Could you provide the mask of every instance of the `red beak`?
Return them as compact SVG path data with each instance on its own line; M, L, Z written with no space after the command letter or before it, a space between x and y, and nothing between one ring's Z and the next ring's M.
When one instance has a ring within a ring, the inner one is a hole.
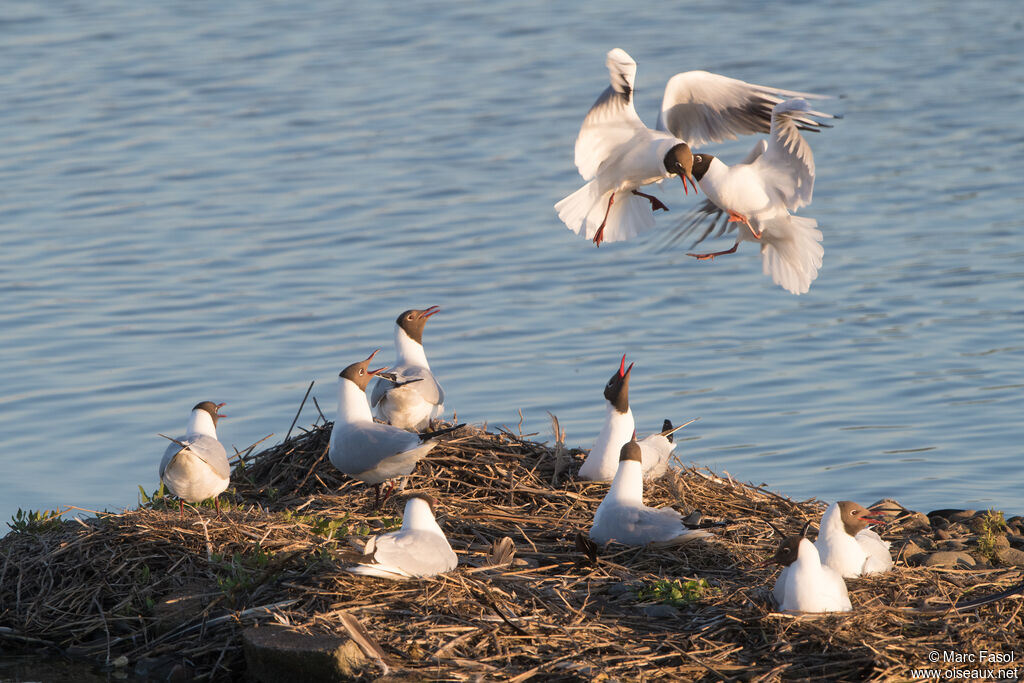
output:
M368 370L367 373L368 375L373 376L378 374L388 369L388 366L383 366L385 367L381 367L374 370Z
M227 417L226 415L222 414L220 414L219 409L225 405L227 404L223 402L219 404L217 404L218 411L217 415L218 419Z
M424 319L428 318L437 313L441 310L440 307L435 305L430 307L422 312L420 318Z
M620 362L619 375L622 378L625 374L625 362L626 354L624 354Z
M858 519L870 522L874 524L883 525L885 524L884 520L872 517L867 516L863 516Z
M686 176L685 174L680 176L682 180L682 183L684 187L684 195L688 195L688 189L686 180Z

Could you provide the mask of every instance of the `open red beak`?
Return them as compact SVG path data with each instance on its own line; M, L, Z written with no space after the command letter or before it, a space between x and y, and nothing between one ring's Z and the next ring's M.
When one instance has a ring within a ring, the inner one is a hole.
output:
M682 182L684 189L684 195L688 195L688 189L686 180L687 180L686 176L685 174L680 176L682 180Z
M441 310L440 307L435 305L430 307L422 312L420 318L424 319L428 318L437 313Z
M619 375L622 378L625 374L625 362L626 354L624 354L620 362Z
M367 373L368 375L373 376L385 371L388 369L388 366L384 366L373 370L368 370Z

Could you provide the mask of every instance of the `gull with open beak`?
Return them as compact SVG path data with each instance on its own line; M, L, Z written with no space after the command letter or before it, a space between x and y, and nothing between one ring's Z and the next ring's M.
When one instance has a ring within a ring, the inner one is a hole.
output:
M736 252L741 241L753 241L760 245L763 272L777 284L793 294L807 293L821 266L823 253L822 238L816 219L790 214L811 202L815 177L815 164L811 149L799 130L814 130L813 125L822 126L815 118L835 118L828 114L812 110L804 99L792 99L777 104L772 111L769 141L761 140L741 163L728 166L712 154L700 153L694 155L693 174L708 199L690 215L670 241L675 241L696 231L702 231L695 244L712 234L721 234L737 226L737 239L732 247L722 251L689 254L701 261Z
M618 370L605 385L604 394L606 401L606 418L599 435L579 471L579 478L596 481L609 481L615 476L619 466L619 457L622 446L635 436L635 421L629 403L628 395L630 374L634 363L626 367L624 353ZM662 432L652 434L639 441L642 457L643 478L649 480L658 478L666 472L670 458L676 446L671 435L689 423L674 428L669 420L664 420Z
M216 426L218 419L226 417L218 412L224 403L216 404L210 401L205 401L193 406L185 435L176 438L164 437L171 441L166 449L159 466L159 476L167 488L179 498L179 513L183 518L183 502L194 503L213 498L219 515L219 495L227 488L230 478L230 467L225 449L217 439Z
M441 310L437 305L422 310L412 309L403 312L396 320L394 336L396 355L396 362L389 372L376 378L370 392L370 403L377 418L399 428L420 431L428 429L431 421L444 413L444 392L432 373L427 360L422 342L424 327L430 317Z
M867 526L873 523L880 524L883 520L872 516L869 510L852 501L839 501L829 505L822 517L818 537L815 543L823 564L839 572L843 577L852 578L868 574L888 571L893 565L889 548L890 544Z
M393 426L374 422L365 392L370 380L384 371L386 367L369 370L369 363L380 349L376 349L366 360L348 366L339 373L338 391L338 411L331 433L328 457L333 465L342 472L360 481L374 485L377 495L376 502L380 503L380 486L387 480L411 474L417 462L439 443L438 437L454 431L463 425L421 434L412 433Z

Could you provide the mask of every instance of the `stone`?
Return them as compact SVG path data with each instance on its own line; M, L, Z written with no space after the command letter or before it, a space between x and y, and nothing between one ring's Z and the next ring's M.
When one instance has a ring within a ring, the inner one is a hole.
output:
M946 517L952 522L964 522L973 518L978 514L976 510L960 510L962 511L955 512Z
M936 529L946 529L950 524L948 519L944 517L940 516L932 516L928 518L931 526Z
M958 551L966 549L966 543L960 539L951 539L949 540L943 541L938 545L940 551Z
M931 528L931 522L928 516L919 512L914 512L902 521L903 528L908 531L917 531Z
M929 567L944 567L953 568L972 567L976 565L976 561L972 556L965 552L959 551L939 551L931 554L924 560L923 565Z
M921 563L926 556L926 551L919 546L914 541L910 540L906 544L903 549L903 559L909 564L915 566Z
M935 538L942 540L947 540L952 538L952 534L948 530L944 529L938 529L935 533Z
M679 614L678 610L670 605L660 604L655 604L642 607L640 611L646 616L650 618L677 618Z
M1000 563L1004 565L1011 565L1019 567L1024 567L1024 551L1015 548L1007 547L997 549L995 554Z
M331 635L304 634L282 626L266 625L246 628L242 634L247 670L250 679L264 683L282 683L301 680L335 682L347 681L359 676L370 662L357 644L350 639Z

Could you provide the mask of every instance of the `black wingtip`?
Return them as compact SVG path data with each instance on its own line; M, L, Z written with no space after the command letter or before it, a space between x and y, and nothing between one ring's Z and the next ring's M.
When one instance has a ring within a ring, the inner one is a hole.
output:
M421 440L425 441L433 439L455 431L465 426L465 422L454 426L443 429L430 432L426 432L419 435Z

